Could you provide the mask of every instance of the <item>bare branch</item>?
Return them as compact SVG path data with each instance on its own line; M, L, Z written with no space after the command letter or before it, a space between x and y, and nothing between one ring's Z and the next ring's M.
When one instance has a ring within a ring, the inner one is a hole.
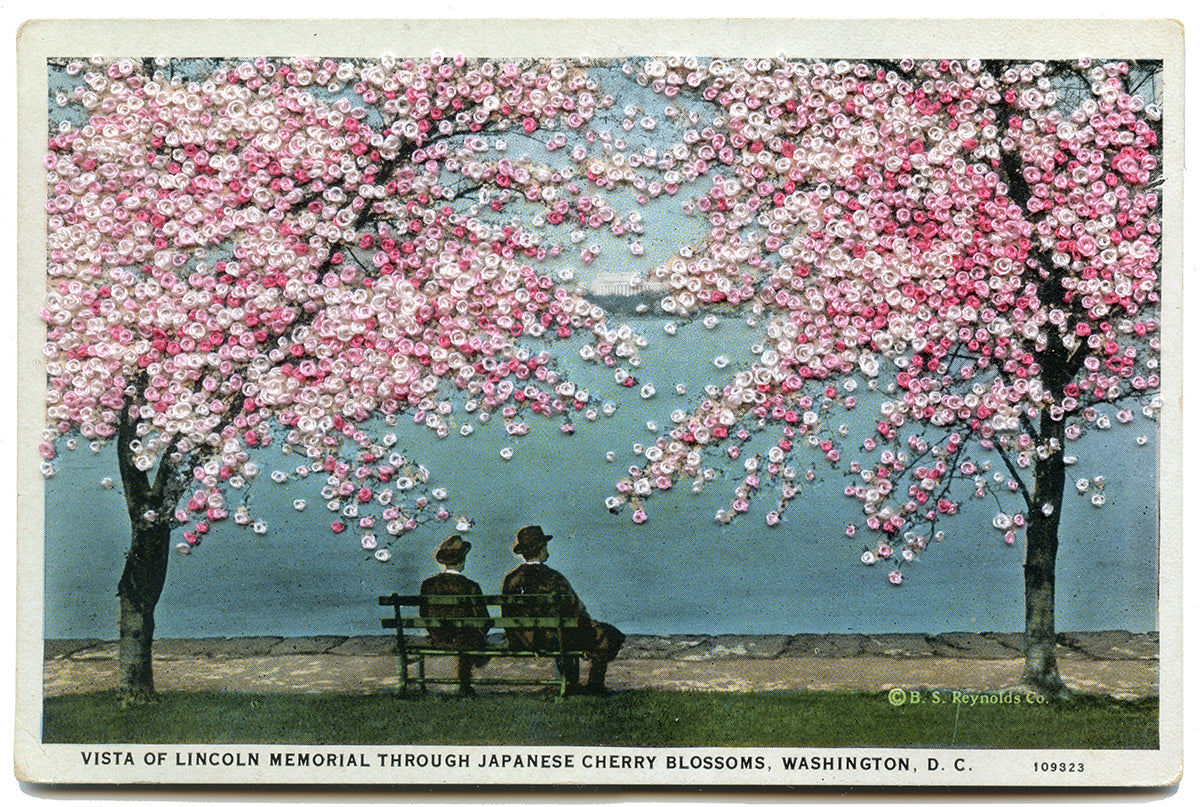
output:
M1002 446L997 443L995 448L1001 457L1013 478L1017 483L1020 492L1026 504L1027 509L1032 510L1034 506L1032 496L1018 470Z

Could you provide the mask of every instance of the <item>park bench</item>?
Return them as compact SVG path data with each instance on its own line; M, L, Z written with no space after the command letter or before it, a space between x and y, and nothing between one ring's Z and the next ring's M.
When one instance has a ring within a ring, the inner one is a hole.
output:
M579 626L568 601L559 594L499 595L402 595L394 593L379 597L379 605L392 608L393 616L380 619L382 628L395 630L398 664L398 694L408 695L410 686L417 686L423 694L427 684L458 684L458 677L440 677L426 674L425 659L430 656L540 657L556 659L556 678L492 677L471 679L474 685L558 685L560 698L567 694L567 682L563 674L563 661L570 656L581 656L583 651L566 649L564 641L565 630ZM490 640L482 648L466 650L439 648L432 645L427 634L414 633L432 628L532 628L551 629L559 639L553 649L527 650L510 647L506 642L494 643ZM469 605L480 602L490 609L514 605L534 606L538 616L508 616L420 617L421 605ZM409 674L408 665L414 661L417 665L416 675Z

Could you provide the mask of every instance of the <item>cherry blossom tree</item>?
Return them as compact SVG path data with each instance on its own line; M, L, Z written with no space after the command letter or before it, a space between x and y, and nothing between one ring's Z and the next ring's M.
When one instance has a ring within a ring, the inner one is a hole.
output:
M700 447L723 441L734 458L747 423L779 426L780 438L767 457L749 457L736 497L717 518L735 518L770 480L781 495L766 521L773 524L797 489L787 460L802 443L839 468L850 441L824 424L831 409L856 407L858 380L865 377L872 398L882 396L881 415L871 435L857 435L845 495L861 502L870 543L862 562L891 561L890 582L902 583L901 566L947 533L939 527L970 498L1016 501L992 521L1011 545L1024 532L1026 608L1024 680L1041 691L1063 692L1054 656L1055 571L1070 445L1086 431L1155 415L1158 408L1158 223L1159 110L1144 97L1156 68L1085 60L1072 64L1014 64L948 60L891 64L646 61L641 80L665 95L698 95L722 110L710 125L687 137L685 162L702 172L711 164L726 167L697 204L712 233L700 255L675 260L652 275L671 286L662 308L680 314L723 306L748 309L769 321L762 355L709 398L659 446L643 473L657 484L625 479L620 486L633 503L701 465ZM1103 478L1095 479L1091 504L1103 505Z
M281 439L285 451L302 453L309 463L272 474L278 480L312 471L328 473L333 502L350 502L340 513L396 536L414 528L434 507L422 490L425 470L359 428L368 419L413 409L443 436L450 426L432 410L435 401L467 386L474 401L513 420L519 409L553 414L578 396L558 394L549 355L513 348L519 335L567 337L574 326L604 330L604 312L561 290L533 267L550 252L535 231L498 217L516 202L538 205L545 220L563 219L565 175L505 158L484 135L510 130L527 136L548 128L579 129L606 104L582 69L563 63L476 62L436 56L425 61L258 61L208 66L208 75L174 76L175 63L95 60L66 63L64 73L83 79L57 102L84 108L88 119L52 134L47 155L49 280L45 307L48 429L41 450L51 474L58 436L77 433L94 444L115 440L132 535L120 592L119 668L124 692L135 699L153 693L150 647L174 529L184 529L178 550L189 553L215 522L229 518L228 496L259 474L249 451ZM262 531L267 526L240 507L233 519ZM453 202L468 191L487 200L458 210Z
M735 519L769 488L778 493L768 527L824 465L849 477L844 492L863 506L866 562L887 561L889 582L901 584L903 564L953 530L950 517L974 497L1001 503L994 522L1009 543L1026 542L1026 681L1046 691L1062 691L1054 660L1054 572L1070 442L1089 430L1156 414L1159 110L1145 99L1154 66L1112 64L874 63L693 59L491 61L435 56L425 60L67 61L60 68L74 85L54 100L80 114L51 133L48 146L47 429L41 449L49 475L62 439L115 442L132 538L122 577L119 658L123 692L134 698L152 695L151 642L170 549L191 553L214 523L229 519L260 532L268 526L236 498L261 473L252 455L265 446L300 463L271 471L273 481L323 473L334 534L346 531L380 559L425 520L454 518L421 465L376 428L406 414L441 437L466 436L493 417L519 438L528 414L553 418L569 436L578 422L602 429L614 406L571 380L560 346L579 331L589 336L572 360L612 367L614 384L641 388L644 307L665 318L667 334L687 320L743 319L764 334L753 361L714 360L730 382L709 385L690 413L680 409L603 505L644 524L650 501L686 479L695 491L734 466L738 491L717 519ZM634 262L645 252L646 222L670 207L698 222L702 237L633 279L646 304L619 316L574 276L600 254L599 234L624 241ZM859 396L881 406L866 435L828 424L833 413L859 409ZM776 435L768 453L741 457L748 439L766 430ZM517 142L537 144L538 157L510 154ZM622 213L618 200L631 194L639 209Z

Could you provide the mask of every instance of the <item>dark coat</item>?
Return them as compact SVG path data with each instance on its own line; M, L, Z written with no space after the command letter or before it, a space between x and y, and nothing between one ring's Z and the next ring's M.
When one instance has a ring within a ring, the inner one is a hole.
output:
M487 628L429 628L430 642L438 648L467 650L482 648L486 643ZM437 595L482 595L480 585L460 573L443 572L432 576L423 581L420 591L422 596ZM422 605L419 610L420 616L428 618L447 617L489 617L486 605L478 602L473 604L455 605Z
M565 649L582 650L590 657L610 662L617 654L625 638L623 633L613 626L591 619L582 603L563 574L541 563L524 563L509 572L504 579L502 590L504 594L560 594L567 603L567 613L572 620L578 620L579 627L564 630ZM518 648L538 650L552 650L558 647L557 631L550 629L535 629L505 628L505 634L510 645ZM502 608L504 617L546 616L533 605L507 605Z

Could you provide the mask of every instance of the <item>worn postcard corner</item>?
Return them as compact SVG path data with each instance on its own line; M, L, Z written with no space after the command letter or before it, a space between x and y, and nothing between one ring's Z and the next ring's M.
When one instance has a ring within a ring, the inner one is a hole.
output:
M1170 787L1181 775L1182 31L1168 21L253 21L30 22L19 33L19 510L16 776L27 783L96 785L591 786L662 787Z

